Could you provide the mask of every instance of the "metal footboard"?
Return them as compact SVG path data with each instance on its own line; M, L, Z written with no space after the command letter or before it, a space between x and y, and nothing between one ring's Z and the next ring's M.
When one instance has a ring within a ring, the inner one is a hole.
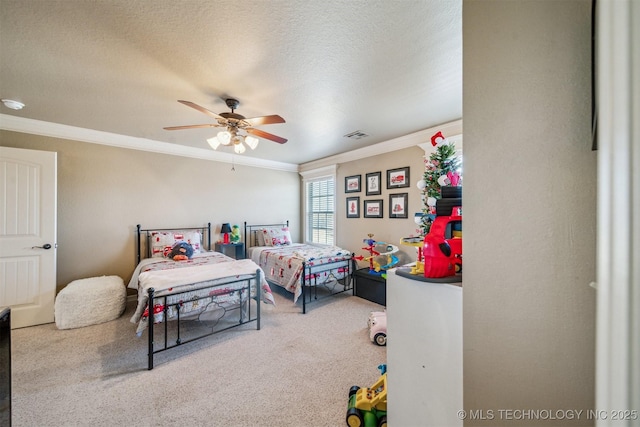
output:
M164 295L156 296L154 288L148 289L148 366L148 370L152 370L154 366L154 355L168 350L250 322L256 322L256 329L260 331L261 283L261 270L257 269L255 274L238 279L234 276L232 280L205 285L199 288L181 292L174 292ZM199 321L202 314L209 312L209 307L212 303L214 308L223 311L223 315L215 321L207 321L213 325L200 325L204 330L202 334L187 337L183 337L184 331L183 322L192 321ZM181 313L181 309L184 303L179 296L190 292L211 290L205 294L196 298L192 296L188 299L189 304L198 301L205 305L205 309L186 316ZM161 306L163 334L162 344L156 347L155 339L156 329L155 318L158 313L154 313L154 307ZM217 327L224 318L226 322L232 319L232 323L223 327ZM226 314L238 312L237 320L233 320L232 316L225 319ZM238 303L224 304L229 300L237 297ZM256 302L255 313L250 304L253 298ZM168 320L170 310L175 314L175 318ZM177 299L177 301L169 303L169 299ZM172 331L169 330L169 324L172 324ZM236 286L239 282L242 286Z
M352 255L332 262L318 265L317 266L303 261L302 272L300 279L301 283L301 295L303 302L303 314L306 314L307 304L317 301L339 294L350 291L354 294L355 290L353 283L354 261ZM330 282L334 288L330 290L330 285L326 283L318 283L317 277L321 274L328 274L333 275L335 281ZM318 296L318 288L328 289L329 293L323 296ZM341 287L341 289L335 290L336 285Z
M300 278L302 303L302 312L306 314L307 304L338 294L350 291L354 294L355 290L353 279L353 274L356 270L353 257L353 252L351 255L340 257L342 258L328 263L318 264L317 265L312 262L303 262ZM249 253L249 249L255 246L260 246L258 236L264 228L277 227L289 227L289 221L275 224L249 224L244 221L245 258L250 258ZM341 288L335 291L331 290L328 295L319 296L318 289L324 288L329 290L329 285L318 283L317 274L327 272L333 272L336 280L333 284ZM276 286L282 286L277 283L267 280L272 284Z

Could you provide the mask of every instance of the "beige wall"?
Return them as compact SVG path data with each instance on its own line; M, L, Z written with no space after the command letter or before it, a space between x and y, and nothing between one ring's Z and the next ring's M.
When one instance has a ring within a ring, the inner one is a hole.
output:
M251 223L271 223L289 219L293 238L300 239L300 179L297 173L279 171L236 165L233 172L230 164L194 159L12 132L0 131L0 144L5 146L58 152L58 241L57 278L58 290L74 279L104 275L119 275L127 282L135 266L134 235L136 223L148 227L200 226L211 222L213 229L212 240L220 239L219 230L223 221L242 226L244 221Z
M399 246L400 251L399 255L400 265L416 260L416 249L409 246L400 246L399 242L401 238L416 234L417 227L414 221L413 214L422 210L420 193L415 183L422 178L424 171L424 150L416 146L381 155L369 157L358 160L340 164L337 171L337 244L354 252L358 255L368 256L367 252L361 249L364 245L362 240L367 238L369 233L374 234L374 240L390 243ZM389 218L389 194L408 193L408 219ZM410 186L406 188L387 189L387 170L399 168L410 166ZM363 200L383 199L383 218L363 218ZM366 173L381 172L381 184L382 194L378 196L366 196ZM360 218L346 218L346 196L353 196L360 197ZM344 193L346 176L361 175L362 191L358 193ZM360 262L359 267L363 268L369 265L365 262Z
M58 246L57 279L58 289L79 278L114 274L129 280L134 267L135 226L152 227L199 226L211 222L214 230L212 239L217 240L221 222L242 223L268 223L289 220L293 239L302 241L300 178L298 174L236 165L233 172L230 164L139 151L81 142L6 131L0 131L0 143L5 146L58 152ZM368 233L373 233L376 240L388 242L400 246L400 264L415 261L417 251L412 247L398 245L400 238L417 233L412 214L422 211L420 193L415 184L422 176L424 168L424 151L418 146L340 164L337 173L337 244L359 255L368 255L361 248ZM346 219L344 184L345 176L362 175L362 192L347 194L360 197L361 210L364 200L383 199L383 219L369 218ZM386 188L386 170L409 166L411 187L390 190ZM408 219L389 219L389 193L408 193ZM367 196L364 187L366 173L381 171L381 196ZM369 265L361 262L360 268Z
M596 233L596 153L591 150L590 26L591 1L463 1L464 148L465 205L464 240L464 405L467 410L493 410L494 419L486 421L467 419L464 426L487 425L593 425L584 412L577 420L500 419L500 409L588 410L594 406L595 292L588 284L595 279Z

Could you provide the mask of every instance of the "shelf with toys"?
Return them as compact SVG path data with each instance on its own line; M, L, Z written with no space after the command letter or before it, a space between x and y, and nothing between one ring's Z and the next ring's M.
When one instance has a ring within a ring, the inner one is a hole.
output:
M462 191L460 171L461 160L456 152L455 146L448 142L439 131L430 139L435 150L425 162L425 172L423 178L416 184L423 193L424 207L422 213L416 215L416 222L421 228L421 237L402 238L400 244L417 247L417 261L412 265L397 268L397 274L416 280L442 282L460 282L462 278Z

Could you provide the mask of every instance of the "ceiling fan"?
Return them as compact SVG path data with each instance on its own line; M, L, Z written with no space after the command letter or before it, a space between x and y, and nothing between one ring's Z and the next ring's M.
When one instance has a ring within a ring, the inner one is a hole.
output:
M178 102L195 109L215 119L216 123L165 127L164 130L178 130L198 128L219 127L227 128L219 132L215 137L206 139L213 149L217 149L221 145L229 146L233 145L235 153L242 154L246 149L242 143L244 143L254 150L257 147L259 140L252 135L270 140L282 144L286 143L287 139L272 134L255 128L254 126L282 123L286 123L284 119L278 115L271 115L251 118L247 118L235 112L239 104L238 100L231 98L225 100L226 105L231 109L231 112L225 112L217 114L190 101L178 100ZM243 135L238 132L243 131L251 135Z

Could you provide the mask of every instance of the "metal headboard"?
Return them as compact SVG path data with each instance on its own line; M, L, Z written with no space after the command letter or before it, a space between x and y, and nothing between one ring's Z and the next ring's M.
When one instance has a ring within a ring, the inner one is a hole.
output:
M196 227L186 227L164 228L156 228L142 229L140 223L136 227L136 265L142 260L142 239L145 238L145 251L146 253L145 258L151 257L150 232L157 231L200 231L204 237L206 234L206 242L203 236L203 245L209 252L211 249L211 223L209 222L206 226Z
M289 221L287 220L286 222L273 224L249 224L246 222L244 222L245 253L245 258L247 257L249 248L257 245L257 232L264 228L273 227L289 227Z

